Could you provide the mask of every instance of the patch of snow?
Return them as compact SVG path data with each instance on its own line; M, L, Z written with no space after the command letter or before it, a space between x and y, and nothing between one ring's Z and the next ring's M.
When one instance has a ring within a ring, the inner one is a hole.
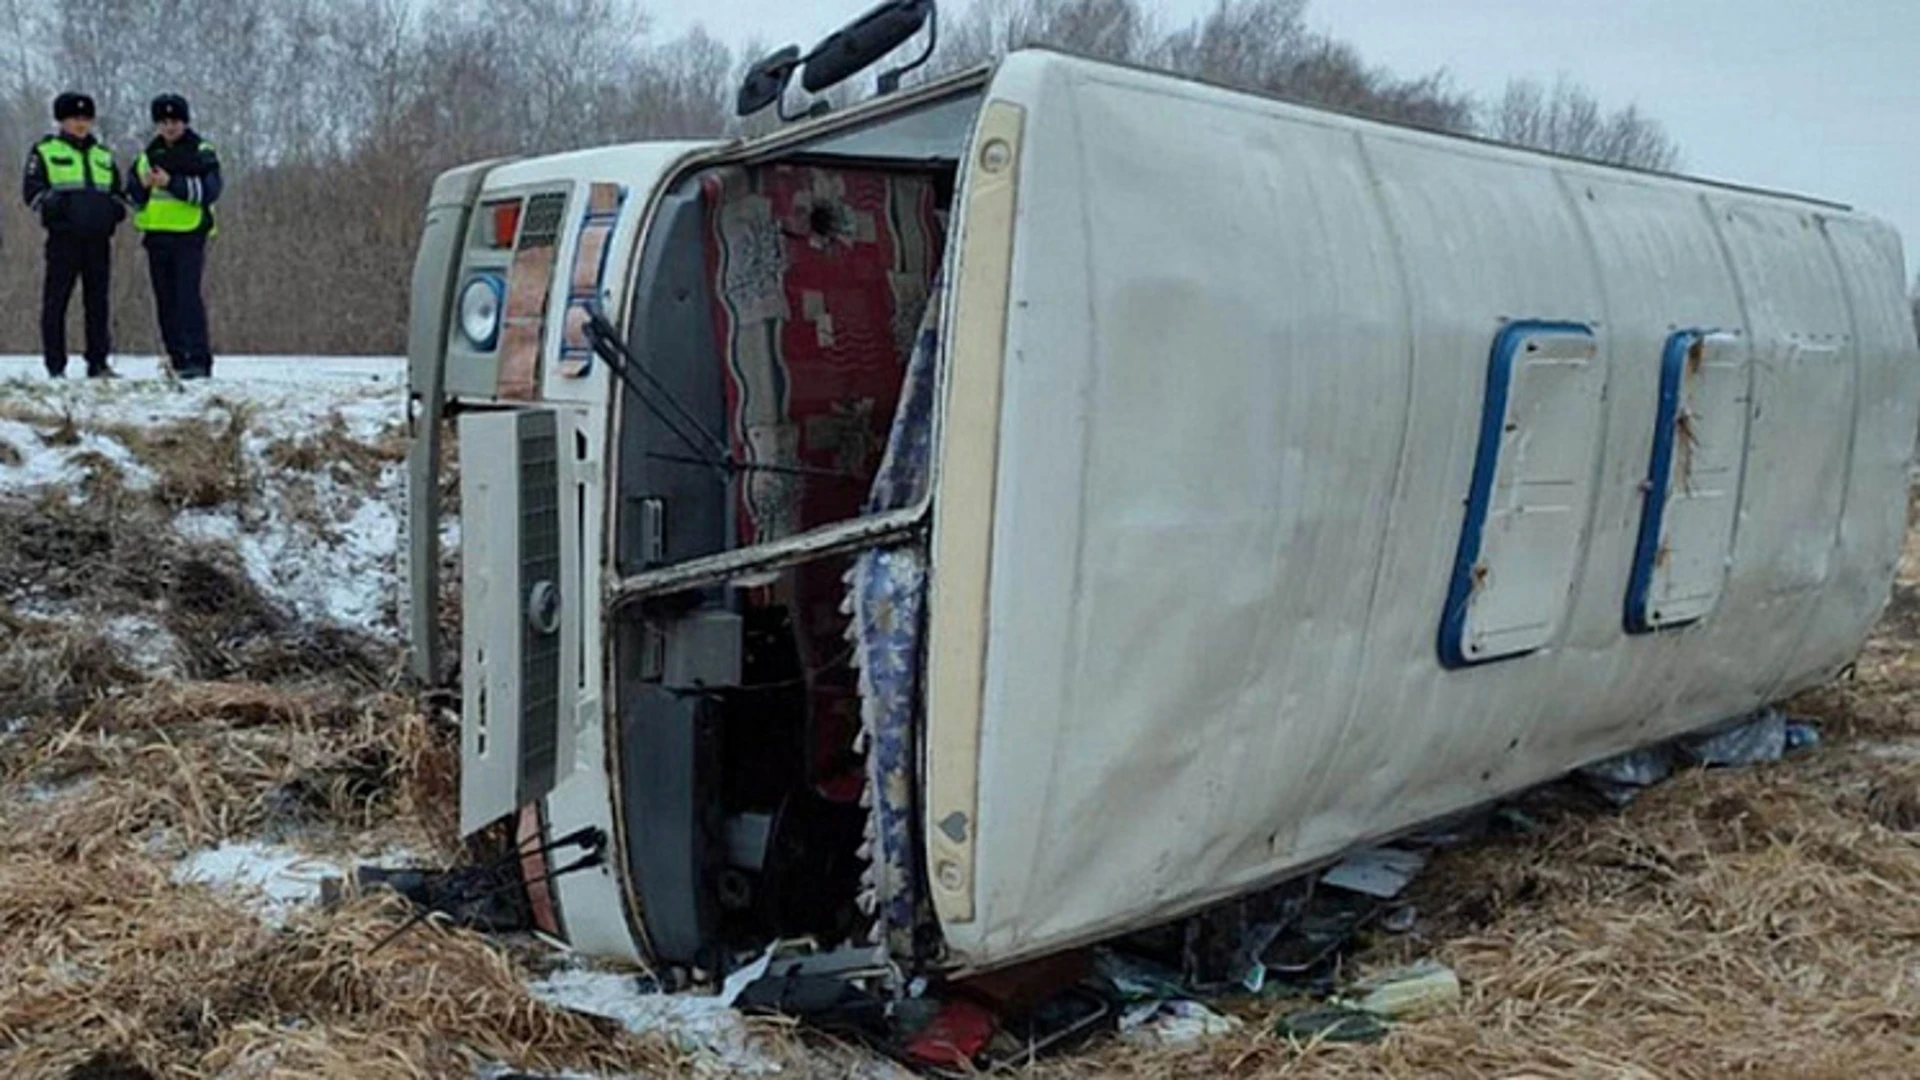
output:
M526 984L530 993L537 999L556 1007L614 1020L635 1034L662 1036L685 1052L707 1055L710 1065L717 1065L734 1074L762 1075L781 1071L780 1063L755 1044L742 1015L730 1006L727 995L669 994L648 990L636 976L602 971L565 969Z
M129 489L144 490L154 483L154 474L134 457L131 451L117 439L92 431L79 431L74 445L48 445L42 436L53 429L50 425L40 427L14 419L0 419L0 440L18 454L18 463L11 460L14 455L0 454L0 490L25 491L49 487L76 488L88 475L87 455L96 455L115 466Z
M241 528L238 519L232 513L209 510L182 511L174 519L175 530L185 540L196 543L214 543L231 542L239 538Z
M153 358L117 358L114 362L125 378L103 383L72 379L54 381L45 379L38 357L0 356L0 394L52 417L70 413L78 427L119 424L140 427L179 419L220 417L223 405L251 407L257 415L271 417L268 439L320 430L336 412L354 437L368 439L405 421L407 365L403 357L224 357L217 359L214 379L171 386L161 378Z
M55 602L42 595L26 595L15 601L12 606L16 614L27 618L50 622L66 620L77 615L77 608L73 603L64 601Z
M21 490L60 482L66 474L65 454L48 453L37 430L26 423L9 419L0 419L0 437L21 459L17 462L9 463L14 455L4 455L5 460L0 460L0 485L11 490Z
M403 848L389 848L376 855L345 860L316 856L287 845L257 840L227 842L187 854L176 863L171 875L176 884L201 884L238 901L269 925L279 928L296 909L319 901L325 878L352 879L354 866L400 867L424 864L428 861ZM164 847L166 837L150 838L150 842Z
M401 520L398 470L389 470L373 490L350 490L327 476L313 476L315 494L322 506L336 516L332 522L315 522L294 514L273 492L268 495L266 517L253 528L243 528L234 520L231 536L250 578L264 592L285 604L303 619L331 622L388 638L398 633L387 609L398 591L398 557ZM187 527L208 534L225 528L203 520Z
M67 456L70 469L76 474L83 474L85 466L78 461L81 454L92 453L104 458L121 472L124 484L130 490L140 491L151 488L157 478L152 470L138 459L128 447L117 438L92 431L82 431L79 445L70 449Z
M346 877L347 871L332 861L319 859L285 846L251 841L228 842L217 847L198 851L183 858L173 869L172 878L176 884L203 884L240 901L270 926L280 927L297 908L319 900L324 877Z
M80 777L59 783L51 784L36 782L28 783L23 792L23 798L29 803L42 804L51 803L91 789L94 783L91 777Z
M383 386L390 389L404 386L407 376L406 358L393 356L313 356L291 355L259 356L222 356L216 358L214 379L182 384L182 393L221 393L239 385L268 386L280 388L308 386L315 384ZM124 392L150 382L165 387L157 357L149 355L119 354L110 359L120 379L103 383L71 378L59 381L47 380L40 357L27 355L0 356L0 380L15 380L56 391L80 391L94 393Z
M171 386L159 376L158 362L152 357L118 357L114 363L124 378L108 382L45 379L37 357L0 357L0 394L43 418L27 422L0 418L0 439L19 452L18 464L0 463L0 490L74 489L87 471L74 459L91 450L120 468L130 489L150 488L156 477L119 440L98 429L138 428L185 419L222 419L230 409L251 409L251 423L242 445L255 474L267 480L250 506L184 511L175 517L175 529L188 541L233 547L255 585L303 619L331 622L391 639L399 633L391 614L397 593L404 469L390 466L373 484L342 484L325 470L290 475L267 462L266 453L277 439L322 432L337 421L354 438L368 442L390 434L406 422L406 360L398 357L220 357L213 380ZM72 417L80 442L72 447L48 447L39 436L66 415Z
M125 659L147 674L162 675L177 674L179 670L180 650L178 642L167 628L151 619L140 615L122 615L107 621L102 630L108 640L119 647Z

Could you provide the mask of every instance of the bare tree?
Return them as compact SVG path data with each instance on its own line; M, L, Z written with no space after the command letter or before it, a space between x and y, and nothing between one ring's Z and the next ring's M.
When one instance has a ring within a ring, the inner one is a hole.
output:
M1307 0L1220 0L1209 14L1170 34L1159 51L1159 62L1169 70L1244 88L1260 90L1278 90L1305 54L1308 35L1303 18Z
M1679 150L1660 124L1630 104L1608 113L1588 91L1562 77L1549 88L1532 79L1510 80L1500 100L1490 108L1485 125L1487 135L1503 141L1602 162L1668 172L1680 166Z
M0 135L17 166L34 138L52 128L47 106L55 92L72 87L93 93L101 108L100 134L125 164L147 140L146 103L159 91L182 92L194 103L196 126L218 145L228 177L207 284L216 347L232 352L394 352L403 349L410 270L422 206L434 175L464 161L638 139L718 136L774 123L768 114L740 124L731 114L739 77L761 48L732 49L698 29L672 41L654 37L642 0L249 0L0 0ZM952 10L927 76L983 63L1030 44L1167 70L1259 93L1432 128L1486 133L1610 160L1669 166L1675 153L1658 126L1632 108L1607 114L1578 88L1516 83L1493 111L1480 110L1439 71L1409 79L1367 64L1352 45L1307 27L1307 0L1224 0L1184 25L1165 25L1152 0L977 0ZM0 350L37 349L38 229L16 199L0 199L0 294L19 299L0 308ZM157 334L139 246L124 232L116 246L114 328L123 352L156 348ZM849 80L825 95L837 107L872 91L871 79ZM915 40L888 63L919 53Z
M0 80L0 138L18 162L34 138L51 128L46 105L61 88L87 89L101 105L100 133L125 165L147 139L146 102L159 91L178 91L193 100L196 126L218 145L230 183L216 211L222 232L211 247L207 286L216 346L231 352L393 352L404 346L408 280L422 205L433 176L449 166L486 156L543 152L634 138L717 134L725 130L733 60L728 48L701 32L659 43L636 0L258 0L236 9L228 0L56 0L34 5L3 0L0 57L18 60L9 80ZM116 247L114 328L122 352L154 349L157 335L138 245L124 232ZM39 287L38 228L14 199L0 200L0 230L10 257L0 261L0 288L11 297L35 297ZM0 349L36 350L35 303L13 303L0 310Z
M1353 46L1307 29L1304 16L1308 0L1219 0L1208 13L1168 32L1141 0L977 0L943 36L938 70L953 70L986 62L1020 47L1045 46L1095 58L1140 64L1271 96L1440 129L1471 129L1474 113L1472 99L1452 89L1443 72L1407 80L1363 63Z
M1021 47L1045 46L1096 58L1122 62L1147 62L1160 41L1153 17L1140 0L976 0L944 29L934 69L939 72L959 70L989 62Z

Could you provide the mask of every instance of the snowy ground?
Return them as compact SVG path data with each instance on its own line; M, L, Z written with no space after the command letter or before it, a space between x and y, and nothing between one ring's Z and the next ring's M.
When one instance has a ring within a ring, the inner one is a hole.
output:
M340 386L357 382L383 384L396 394L404 390L406 373L404 357L240 356L222 356L216 362L215 378L196 386L213 390L227 389L250 394L272 388L309 388L315 385ZM111 364L123 378L116 382L132 384L161 378L158 359L148 356L116 356ZM0 381L22 380L48 382L39 356L0 355ZM70 384L90 384L83 378L70 377L63 382Z
M301 625L337 626L390 649L397 645L398 559L402 532L406 369L404 358L222 357L211 381L170 384L151 358L118 358L118 380L47 379L38 357L0 356L0 495L19 501L53 498L84 510L104 469L141 504L142 521L173 531L168 543L226 553L257 589ZM147 844L177 886L202 887L276 931L315 907L323 879L349 877L354 864L419 862L375 828L319 851L304 848L299 831L242 832L182 845L173 833L154 833ZM570 963L527 980L526 993L557 1008L602 1017L638 1033L662 1037L690 1061L728 1072L777 1072L780 1066L757 1047L745 1021L718 996L654 994L635 976ZM65 624L91 623L156 687L185 677L181 647L158 610L103 611L99 601L15 581L0 599L0 612ZM225 431L236 441L239 477L232 498L200 498L177 506L162 497L178 439L205 440ZM86 795L93 782L84 776L57 786L26 786L20 799L50 804ZM0 729L0 741L13 740L25 719Z
M267 456L274 442L318 435L333 427L360 443L397 438L404 432L406 368L403 357L236 357L219 359L215 379L169 386L151 358L119 358L120 380L47 379L38 357L0 356L0 409L71 418L79 439L72 445L49 444L42 424L0 414L0 491L78 485L95 454L121 468L129 490L142 491L154 484L153 469L110 432L119 428L145 429L182 420L215 420L245 408L258 418L244 437L248 461L265 481L259 506L182 509L174 525L187 540L231 543L259 587L301 616L389 637L393 632L403 474L401 463L389 461L370 491L320 469L311 478L310 505L296 515L272 481L281 470Z

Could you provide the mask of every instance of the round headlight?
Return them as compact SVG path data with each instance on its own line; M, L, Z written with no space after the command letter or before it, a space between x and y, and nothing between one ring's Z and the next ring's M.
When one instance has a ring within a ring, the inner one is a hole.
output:
M490 276L473 278L463 289L458 300L458 318L462 334L473 347L482 350L490 350L497 343L502 317L502 289L498 279Z

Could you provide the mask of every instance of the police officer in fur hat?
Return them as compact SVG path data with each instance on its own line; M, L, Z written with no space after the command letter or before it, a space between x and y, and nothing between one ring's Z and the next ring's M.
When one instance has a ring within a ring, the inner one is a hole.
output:
M46 261L41 318L43 358L50 377L63 377L67 366L66 317L75 281L81 282L85 312L85 355L89 377L111 376L109 306L112 234L126 215L120 176L110 151L92 136L96 103L86 94L66 92L54 99L53 113L60 130L37 141L27 158L22 195L47 232Z
M206 312L201 291L207 240L216 231L212 208L222 192L220 165L213 146L191 129L189 104L181 95L168 93L154 98L150 110L157 133L132 167L132 199L137 209L134 224L143 234L164 344L173 370L183 380L211 376L212 360Z

